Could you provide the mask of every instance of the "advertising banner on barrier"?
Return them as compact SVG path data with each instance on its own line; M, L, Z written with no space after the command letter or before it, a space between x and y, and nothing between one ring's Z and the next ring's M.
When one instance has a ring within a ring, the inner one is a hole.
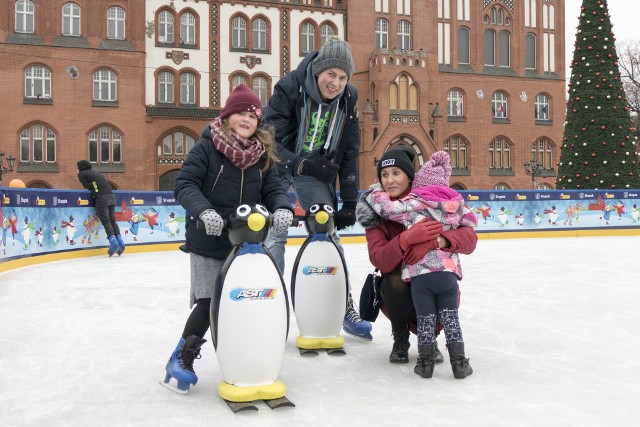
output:
M460 191L466 203L478 215L478 233L583 229L640 228L640 190L610 190L550 191ZM0 217L2 236L0 243L0 261L48 253L106 247L108 243L102 226L96 215L90 192L0 187L1 196ZM171 192L137 192L115 191L116 203L116 218L126 245L141 245L185 241L186 213ZM365 231L358 223L340 232L342 236L363 236ZM306 237L307 233L302 221L298 227L290 229L289 237ZM290 199L297 216L305 215L292 192Z

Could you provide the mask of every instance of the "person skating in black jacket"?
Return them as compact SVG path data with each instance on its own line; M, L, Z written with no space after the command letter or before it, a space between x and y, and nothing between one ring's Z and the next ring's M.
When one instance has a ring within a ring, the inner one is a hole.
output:
M210 326L210 306L215 281L232 246L224 226L224 220L241 204L263 204L272 214L272 229L279 232L288 229L293 219L293 210L287 194L280 184L272 166L277 162L272 133L267 129L261 128L262 108L260 100L247 85L240 84L233 90L219 116L206 126L199 140L190 151L176 179L174 194L186 211L186 243L182 249L190 254L191 276L190 304L193 309L186 323L181 337L166 366L166 374L163 386L185 395L198 379L193 369L193 362L199 355L201 346L206 342L203 338ZM197 220L204 222L204 227L197 228Z
M354 224L359 185L358 172L358 157L360 149L360 133L356 105L358 97L355 87L348 83L353 74L354 67L350 46L344 41L334 37L326 41L319 52L310 52L295 70L285 75L276 85L265 112L264 120L276 129L277 154L282 160L279 166L282 187L287 191L292 187L302 208L306 211L314 204L328 204L337 208L336 184L339 183L342 206L336 213L334 219L337 230L342 230ZM366 340L372 340L371 323L361 320L350 292L343 322L345 332ZM270 233L265 244L274 257L280 270L284 273L284 253L288 235L286 230L281 233ZM342 251L338 235L334 232L333 237Z
M115 218L115 211L116 201L111 187L103 175L96 171L92 170L92 166L90 162L86 160L80 160L77 162L78 174L78 179L84 188L91 191L95 204L96 212L104 227L110 245L108 251L110 258L116 251L119 257L125 249L125 245L120 233L120 230Z

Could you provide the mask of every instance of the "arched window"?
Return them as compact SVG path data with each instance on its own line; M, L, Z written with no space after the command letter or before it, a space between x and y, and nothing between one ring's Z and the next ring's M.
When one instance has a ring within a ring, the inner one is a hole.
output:
M183 105L195 105L196 101L196 79L194 75L190 73L182 73L180 76L180 103Z
M177 131L167 135L163 138L161 146L158 146L158 156L186 157L186 156L193 147L195 143L194 137L181 131Z
M254 93L259 97L263 106L267 105L268 92L267 91L267 80L263 77L255 77L252 84Z
M173 43L173 14L167 10L163 10L158 17L158 43Z
M34 98L38 99L43 98L51 98L51 71L42 66L32 66L25 71L25 98Z
M34 33L34 5L32 1L28 0L18 0L15 4L15 31L19 33Z
M450 161L452 168L465 169L467 168L467 150L466 152L467 144L465 139L459 136L454 136L445 141L443 149L445 151L450 155Z
M388 22L384 19L377 19L375 23L375 45L376 49L388 49Z
M508 117L508 96L503 92L499 91L492 94L492 117L495 118L504 119Z
M458 64L470 64L470 32L468 28L464 27L459 27L457 31L458 39Z
M307 22L302 25L301 36L301 53L304 55L314 50L315 50L315 28L311 23Z
M538 190L552 190L553 188L549 185L545 183L536 183L536 185L535 189Z
M506 169L511 168L510 150L510 146L506 139L502 137L498 137L493 141L489 145L489 152L490 168L495 169Z
M510 67L510 33L507 31L500 31L499 36L500 48L499 53L500 51L500 67Z
M403 73L398 76L389 86L390 94L390 108L393 110L404 110L417 111L418 107L418 92L417 87L413 81L408 75Z
M537 61L536 52L536 35L528 32L525 36L525 68L530 69L536 70L536 59Z
M398 48L404 50L410 50L411 48L410 37L411 39L411 24L407 21L402 20L398 22L397 27Z
M89 161L93 163L111 164L122 162L122 138L119 132L113 128L105 125L93 130L89 135L88 141Z
M95 72L93 76L93 101L117 101L117 79L116 75L113 71L106 69L100 69Z
M536 161L538 164L542 164L544 169L548 169L549 170L553 169L553 149L551 144L545 139L541 138L532 144L532 160Z
M510 188L507 184L501 183L499 183L494 186L494 190L499 191L503 191L510 190Z
M538 94L535 99L535 112L534 112L536 120L545 121L550 121L550 104L549 97L543 94Z
M258 18L253 21L252 29L253 33L253 43L252 50L267 50L267 25L264 19Z
M41 124L35 124L23 130L20 135L20 163L26 163L39 164L56 162L56 135L51 129Z
M183 45L196 45L196 19L194 15L186 11L180 18L180 43Z
M112 39L125 40L125 10L119 7L115 6L108 9L107 14L107 38Z
M447 106L448 116L455 117L464 117L464 95L459 89L453 89L448 92L447 99Z
M232 22L232 48L237 49L246 49L246 34L247 24L245 18L239 17L234 18Z
M80 7L73 3L67 3L63 5L62 15L63 19L62 22L62 31L63 35L68 36L80 36Z
M323 46L330 37L334 35L334 30L332 26L324 24L326 25L322 25L320 33L320 46Z
M485 30L484 35L484 65L489 66L495 66L495 32L492 30Z
M232 78L232 83L231 92L237 86L241 84L247 84L247 79L245 76L241 75L234 75Z
M174 76L169 72L161 72L158 76L158 103L174 103Z

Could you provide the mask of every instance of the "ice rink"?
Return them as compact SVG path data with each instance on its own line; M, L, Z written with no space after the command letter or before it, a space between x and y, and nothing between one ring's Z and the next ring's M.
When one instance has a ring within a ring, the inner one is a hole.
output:
M640 289L638 285L640 242L639 237L582 237L545 239L481 240L474 254L462 257L464 279L461 283L461 325L474 374L464 380L454 380L448 363L437 365L433 379L423 379L412 373L417 353L414 335L408 365L393 365L387 362L392 343L390 323L382 314L374 324L374 342L364 342L345 335L346 356L301 357L294 345L298 330L293 315L280 377L296 407L273 410L259 402L260 411L233 414L215 392L221 377L210 336L194 366L200 380L187 396L176 394L157 384L164 376L164 365L178 341L188 314L189 257L181 252L125 253L121 258L96 257L41 264L0 274L0 426L502 426L635 426L640 418ZM344 246L356 298L366 274L372 271L364 244L349 244ZM287 248L288 268L292 264L299 246ZM438 344L447 358L442 334Z

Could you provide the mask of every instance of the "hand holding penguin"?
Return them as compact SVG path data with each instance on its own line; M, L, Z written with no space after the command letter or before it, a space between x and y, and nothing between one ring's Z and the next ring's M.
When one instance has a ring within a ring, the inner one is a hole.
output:
M207 209L199 215L199 219L201 220L205 227L205 231L207 235L220 236L222 232L224 226L224 222L220 215L213 209Z
M281 233L288 229L292 225L293 221L293 214L290 210L281 208L276 210L272 215L272 223L271 228L277 233Z
M355 224L356 220L356 216L355 212L356 208L356 201L344 201L341 210L337 211L334 217L334 222L337 230L341 230L346 228Z

